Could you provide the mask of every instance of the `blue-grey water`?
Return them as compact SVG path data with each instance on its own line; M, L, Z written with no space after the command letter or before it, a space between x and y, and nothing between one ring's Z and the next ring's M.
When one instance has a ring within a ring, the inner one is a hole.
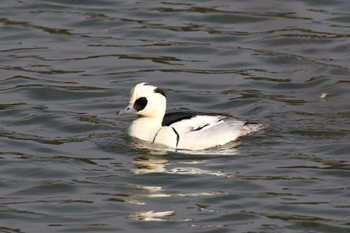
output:
M1 0L0 5L0 232L13 233L64 232L216 232L284 233L349 232L350 226L350 0L298 0L196 1L72 0ZM181 152L167 152L141 146L126 135L125 130L133 117L116 118L116 112L127 104L130 90L135 84L145 81L162 88L167 92L169 109L187 109L230 113L238 117L271 125L268 130L243 138L236 143L209 153L189 154Z

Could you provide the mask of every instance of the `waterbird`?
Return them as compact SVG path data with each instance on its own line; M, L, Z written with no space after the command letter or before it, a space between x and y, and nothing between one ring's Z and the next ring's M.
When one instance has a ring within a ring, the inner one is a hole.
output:
M163 90L146 82L141 82L131 89L129 103L125 108L117 112L117 116L124 114L137 114L138 116L130 125L127 131L129 136L153 143L161 144L169 148L185 150L203 150L223 145L229 142L236 140L240 137L247 135L265 128L264 124L248 122L234 117L229 114L220 113L189 111L173 111L166 114L166 95Z

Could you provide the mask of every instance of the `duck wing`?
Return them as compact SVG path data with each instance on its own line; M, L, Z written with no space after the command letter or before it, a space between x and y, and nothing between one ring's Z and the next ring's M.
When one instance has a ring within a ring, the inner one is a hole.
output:
M261 124L246 122L227 114L193 112L174 112L172 113L167 113L163 120L163 126L167 126L173 130L177 137L177 148L195 150L212 147L225 144L230 141L234 141L239 137L246 135L264 128Z
M198 112L191 112L187 111L185 112L174 112L166 113L164 117L162 122L162 126L169 126L174 123L177 122L184 120L190 119L195 116L198 115Z
M182 112L174 112L166 113L164 117L162 122L162 126L170 126L171 124L185 120L189 120L195 117L208 116L221 117L225 116L226 117L230 117L234 118L234 117L228 114L209 113L200 112L184 111Z
M186 111L188 112L178 112L168 113L164 116L162 124L164 126L170 126L174 128L179 132L184 133L196 132L203 131L218 125L229 122L232 126L241 127L245 124L245 122L237 119L230 115L226 114L208 113L196 112L192 112Z

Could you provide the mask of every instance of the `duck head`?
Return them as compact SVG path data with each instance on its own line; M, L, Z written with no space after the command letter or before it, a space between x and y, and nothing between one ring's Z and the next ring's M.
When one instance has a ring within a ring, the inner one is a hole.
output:
M144 82L138 84L131 90L130 95L129 103L127 107L117 112L117 116L124 114L136 114L142 117L157 118L163 118L166 110L166 97L164 91L156 87Z

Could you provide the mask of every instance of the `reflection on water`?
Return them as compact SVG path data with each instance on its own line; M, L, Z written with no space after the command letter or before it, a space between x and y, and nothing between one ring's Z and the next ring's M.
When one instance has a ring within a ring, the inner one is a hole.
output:
M169 165L166 155L170 152L180 154L196 155L219 156L234 156L239 154L239 148L236 147L242 143L239 141L235 141L231 142L219 147L199 151L181 150L170 149L163 146L132 138L132 142L133 146L145 151L148 155L144 155L133 158L133 163L134 167L131 171L136 174L160 173L179 174L205 175L226 176L230 176L226 174L218 171L205 170L193 167L185 166L187 167L179 167L167 168L167 165Z
M217 171L205 170L193 167L177 167L170 170L169 173L177 174L194 175L207 175L220 176L227 177L230 176L220 171Z
M208 175L219 176L230 177L231 175L223 173L225 172L218 171L206 170L189 166L193 163L182 163L185 165L178 167L166 168L170 165L169 162L165 157L149 155L150 156L142 156L134 158L133 163L134 167L131 171L135 174L139 174L160 173L177 174L192 175ZM210 155L214 155L211 152ZM196 153L199 154L199 152Z
M140 194L134 195L134 197L141 198L157 198L170 197L171 195L164 193L164 191L162 187L158 186L153 186L137 185L133 185L131 186L143 190L147 192L144 194Z
M136 174L159 173L166 172L166 168L165 167L168 161L167 160L162 158L159 156L142 156L134 159L133 163L134 167L134 169L132 169L132 172Z
M164 221L168 220L167 216L168 217L175 215L173 211L164 211L160 212L148 211L144 211L142 212L137 212L129 214L129 218L136 219L134 220L151 221Z

